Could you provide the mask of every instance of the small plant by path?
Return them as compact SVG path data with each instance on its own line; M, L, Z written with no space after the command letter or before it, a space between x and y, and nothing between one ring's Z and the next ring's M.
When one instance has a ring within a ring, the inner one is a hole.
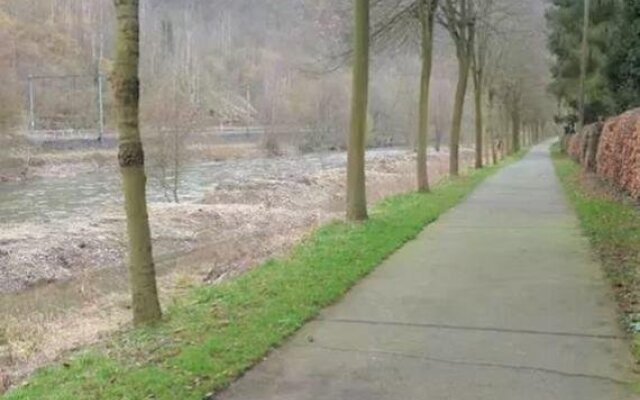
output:
M558 148L554 148L552 154L557 174L570 201L573 205L581 223L581 227L601 261L614 290L621 314L623 325L633 337L633 352L640 367L640 212L637 205L617 193L613 193L607 185L596 177L584 173L579 165L560 153ZM637 387L640 391L640 383Z
M171 306L163 322L155 327L123 333L105 345L73 355L59 365L41 370L26 384L5 395L2 400L105 400L136 399L197 400L212 398L215 392L225 387L313 317L323 308L340 299L345 292L402 245L416 236L422 229L464 198L499 167L490 167L452 181L442 183L429 194L412 193L388 198L374 208L370 221L360 224L335 223L322 227L301 243L286 258L270 261L235 279L217 286L195 287Z

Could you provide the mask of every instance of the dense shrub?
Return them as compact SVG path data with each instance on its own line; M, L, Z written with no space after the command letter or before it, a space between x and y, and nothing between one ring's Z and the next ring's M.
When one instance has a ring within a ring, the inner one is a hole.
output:
M640 199L640 108L626 112L619 116L609 119L604 126L599 144L597 156L597 172L601 176L627 192L635 199Z

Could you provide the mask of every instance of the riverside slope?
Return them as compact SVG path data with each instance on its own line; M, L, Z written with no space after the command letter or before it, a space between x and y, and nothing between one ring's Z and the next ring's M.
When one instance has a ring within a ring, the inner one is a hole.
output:
M328 309L216 399L223 400L474 400L623 400L636 398L629 390L628 383L636 380L626 340L617 323L614 303L599 265L592 259L586 239L581 235L576 216L567 204L553 170L547 144L537 146L521 161L505 168L482 184L469 198L431 225L415 240L405 246L347 294L342 301Z

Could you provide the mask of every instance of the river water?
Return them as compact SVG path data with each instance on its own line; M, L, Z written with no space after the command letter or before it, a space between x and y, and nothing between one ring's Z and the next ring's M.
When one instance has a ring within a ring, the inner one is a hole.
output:
M23 241L22 249L30 249L43 244L40 240L49 240L65 229L72 229L65 223L79 217L91 219L106 212L118 215L123 214L119 175L112 167L90 173L67 177L42 178L24 182L0 184L0 229L5 232L0 238L0 252L13 249L18 242ZM303 182L307 177L327 170L344 169L346 164L346 153L316 153L303 156L271 158L244 159L196 163L183 167L180 172L180 199L182 203L200 203L207 193L237 191L241 194L249 192L256 187L277 187L283 183ZM35 311L52 312L81 304L84 299L73 280L65 280L44 285L39 284L27 290L19 291L0 292L0 314L19 315ZM84 276L85 284L98 287L100 292L105 292L125 290L127 285L125 266L121 265L106 265ZM390 160L406 157L408 151L400 149L380 149L367 151L367 160ZM150 203L163 203L168 201L158 180L150 175L147 197ZM160 271L171 271L172 259L181 249L166 248L155 257ZM56 234L35 239L29 235L41 226ZM54 250L75 244L62 242L55 243ZM12 231L26 231L28 236L12 235ZM21 265L15 264L0 266L20 270ZM42 263L49 258L39 258ZM97 218L95 224L101 224Z
M118 174L111 169L68 177L55 177L31 180L24 182L9 182L0 184L0 228L3 224L28 222L41 223L48 223L78 215L90 213L94 210L102 209L120 205L122 197ZM310 173L328 169L344 167L346 156L342 153L322 153L296 157L245 159L197 163L186 166L180 170L180 186L179 190L181 202L197 202L209 191L221 186L241 185L247 181L281 179L289 176L294 180L301 172ZM164 202L168 200L158 180L151 172L148 186L147 197L149 202ZM402 150L373 150L368 154L372 157L394 155Z

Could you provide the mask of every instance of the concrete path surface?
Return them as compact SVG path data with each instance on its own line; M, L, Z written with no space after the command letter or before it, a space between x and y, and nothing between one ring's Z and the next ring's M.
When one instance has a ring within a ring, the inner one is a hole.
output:
M546 144L535 147L523 160L507 167L481 185L468 199L428 227L416 240L406 245L346 295L341 302L325 311L284 345L216 398L224 400L446 400L621 400L637 398L629 392L627 383L635 379L628 345L616 322L615 306L599 265L592 260L586 239L580 234L578 222L561 193Z

